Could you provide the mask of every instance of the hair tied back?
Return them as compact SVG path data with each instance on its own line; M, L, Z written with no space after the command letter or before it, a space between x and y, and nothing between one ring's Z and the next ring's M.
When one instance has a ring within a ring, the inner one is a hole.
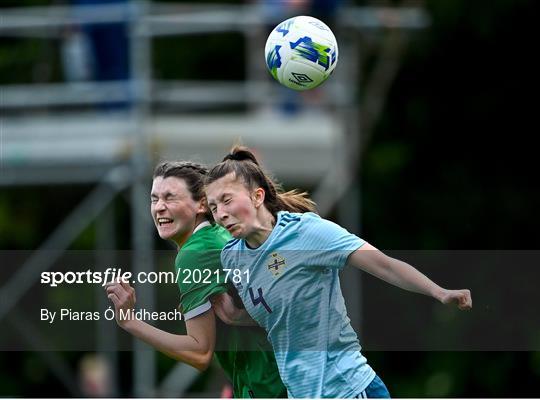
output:
M233 148L230 153L226 155L223 159L223 161L231 160L236 161L250 161L257 165L259 165L259 164L254 154L248 149L244 147L239 146L234 148Z

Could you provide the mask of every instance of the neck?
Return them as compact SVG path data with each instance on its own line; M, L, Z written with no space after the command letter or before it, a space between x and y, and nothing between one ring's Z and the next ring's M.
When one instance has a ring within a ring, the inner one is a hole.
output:
M256 248L260 246L264 243L271 233L274 227L276 220L274 216L263 205L260 209L256 224L252 233L245 238L246 242L248 246L252 248Z
M197 231L197 227L201 224L205 222L208 222L206 218L203 214L199 214L196 218L192 227L193 228L181 237L173 241L176 243L178 250L180 250L187 240Z
M197 232L203 228L207 226L211 226L210 222L208 220L204 219L204 220L197 225L196 225L195 229L194 229L192 234L196 233Z

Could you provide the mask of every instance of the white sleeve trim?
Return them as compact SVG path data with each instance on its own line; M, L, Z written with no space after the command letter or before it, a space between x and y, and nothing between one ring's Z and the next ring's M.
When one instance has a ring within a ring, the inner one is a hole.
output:
M188 320L200 315L204 313L210 309L211 308L211 304L208 300L207 302L199 306L188 312L183 314L184 320Z

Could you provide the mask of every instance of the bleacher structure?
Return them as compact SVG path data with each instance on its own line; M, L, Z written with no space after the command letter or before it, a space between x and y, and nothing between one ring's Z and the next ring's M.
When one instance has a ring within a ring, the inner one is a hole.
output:
M266 167L283 181L310 188L323 216L334 210L339 223L354 232L360 232L360 193L356 173L364 145L383 106L384 99L398 68L407 32L424 28L430 23L427 14L420 7L342 7L336 18L336 33L340 48L338 68L331 78L322 88L324 95L315 109L307 108L292 116L276 111L281 89L266 73L262 54L266 27L281 21L269 21L258 5L164 4L146 1L134 1L129 3L79 7L59 6L1 9L0 37L35 37L57 40L65 28L86 23L125 22L129 23L131 79L127 81L10 85L0 86L0 186L86 183L96 185L94 189L35 252L34 256L0 288L0 321L4 318L37 279L54 261L54 257L39 257L41 251L59 255L93 221L97 219L102 242L109 241L114 218L107 206L119 193L129 191L132 221L133 272L152 269L153 226L148 213L148 183L153 163L158 159L194 159L208 163L216 163L238 138L258 151ZM152 41L159 37L204 34L218 35L226 32L241 33L245 39L247 80L243 81L157 81L152 77ZM181 396L197 373L180 363L163 382L156 382L155 354L139 341L134 339L133 396ZM361 306L359 274L352 273L342 284L353 326L358 326ZM73 374L60 358L49 355L44 358L58 378L74 396L80 397ZM368 78L363 75L362 51L368 47L378 56ZM88 107L112 100L130 102L131 107L116 112ZM151 308L153 295L150 285L138 293L138 304ZM159 112L162 105L184 110L180 113ZM108 329L108 333L99 333L106 342L115 332L101 324L98 329ZM108 353L113 368L117 368L114 355ZM232 107L242 108L241 112L226 112ZM115 387L112 397L120 396ZM22 321L6 321L15 325Z

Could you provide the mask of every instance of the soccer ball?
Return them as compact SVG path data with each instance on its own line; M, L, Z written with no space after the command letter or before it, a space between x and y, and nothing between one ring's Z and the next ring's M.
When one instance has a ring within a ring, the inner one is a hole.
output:
M280 83L289 88L300 91L315 88L324 82L335 69L338 58L338 47L336 39L329 27L318 19L307 16L298 16L289 19L277 25L270 34L265 45L265 55L267 68L273 77Z

